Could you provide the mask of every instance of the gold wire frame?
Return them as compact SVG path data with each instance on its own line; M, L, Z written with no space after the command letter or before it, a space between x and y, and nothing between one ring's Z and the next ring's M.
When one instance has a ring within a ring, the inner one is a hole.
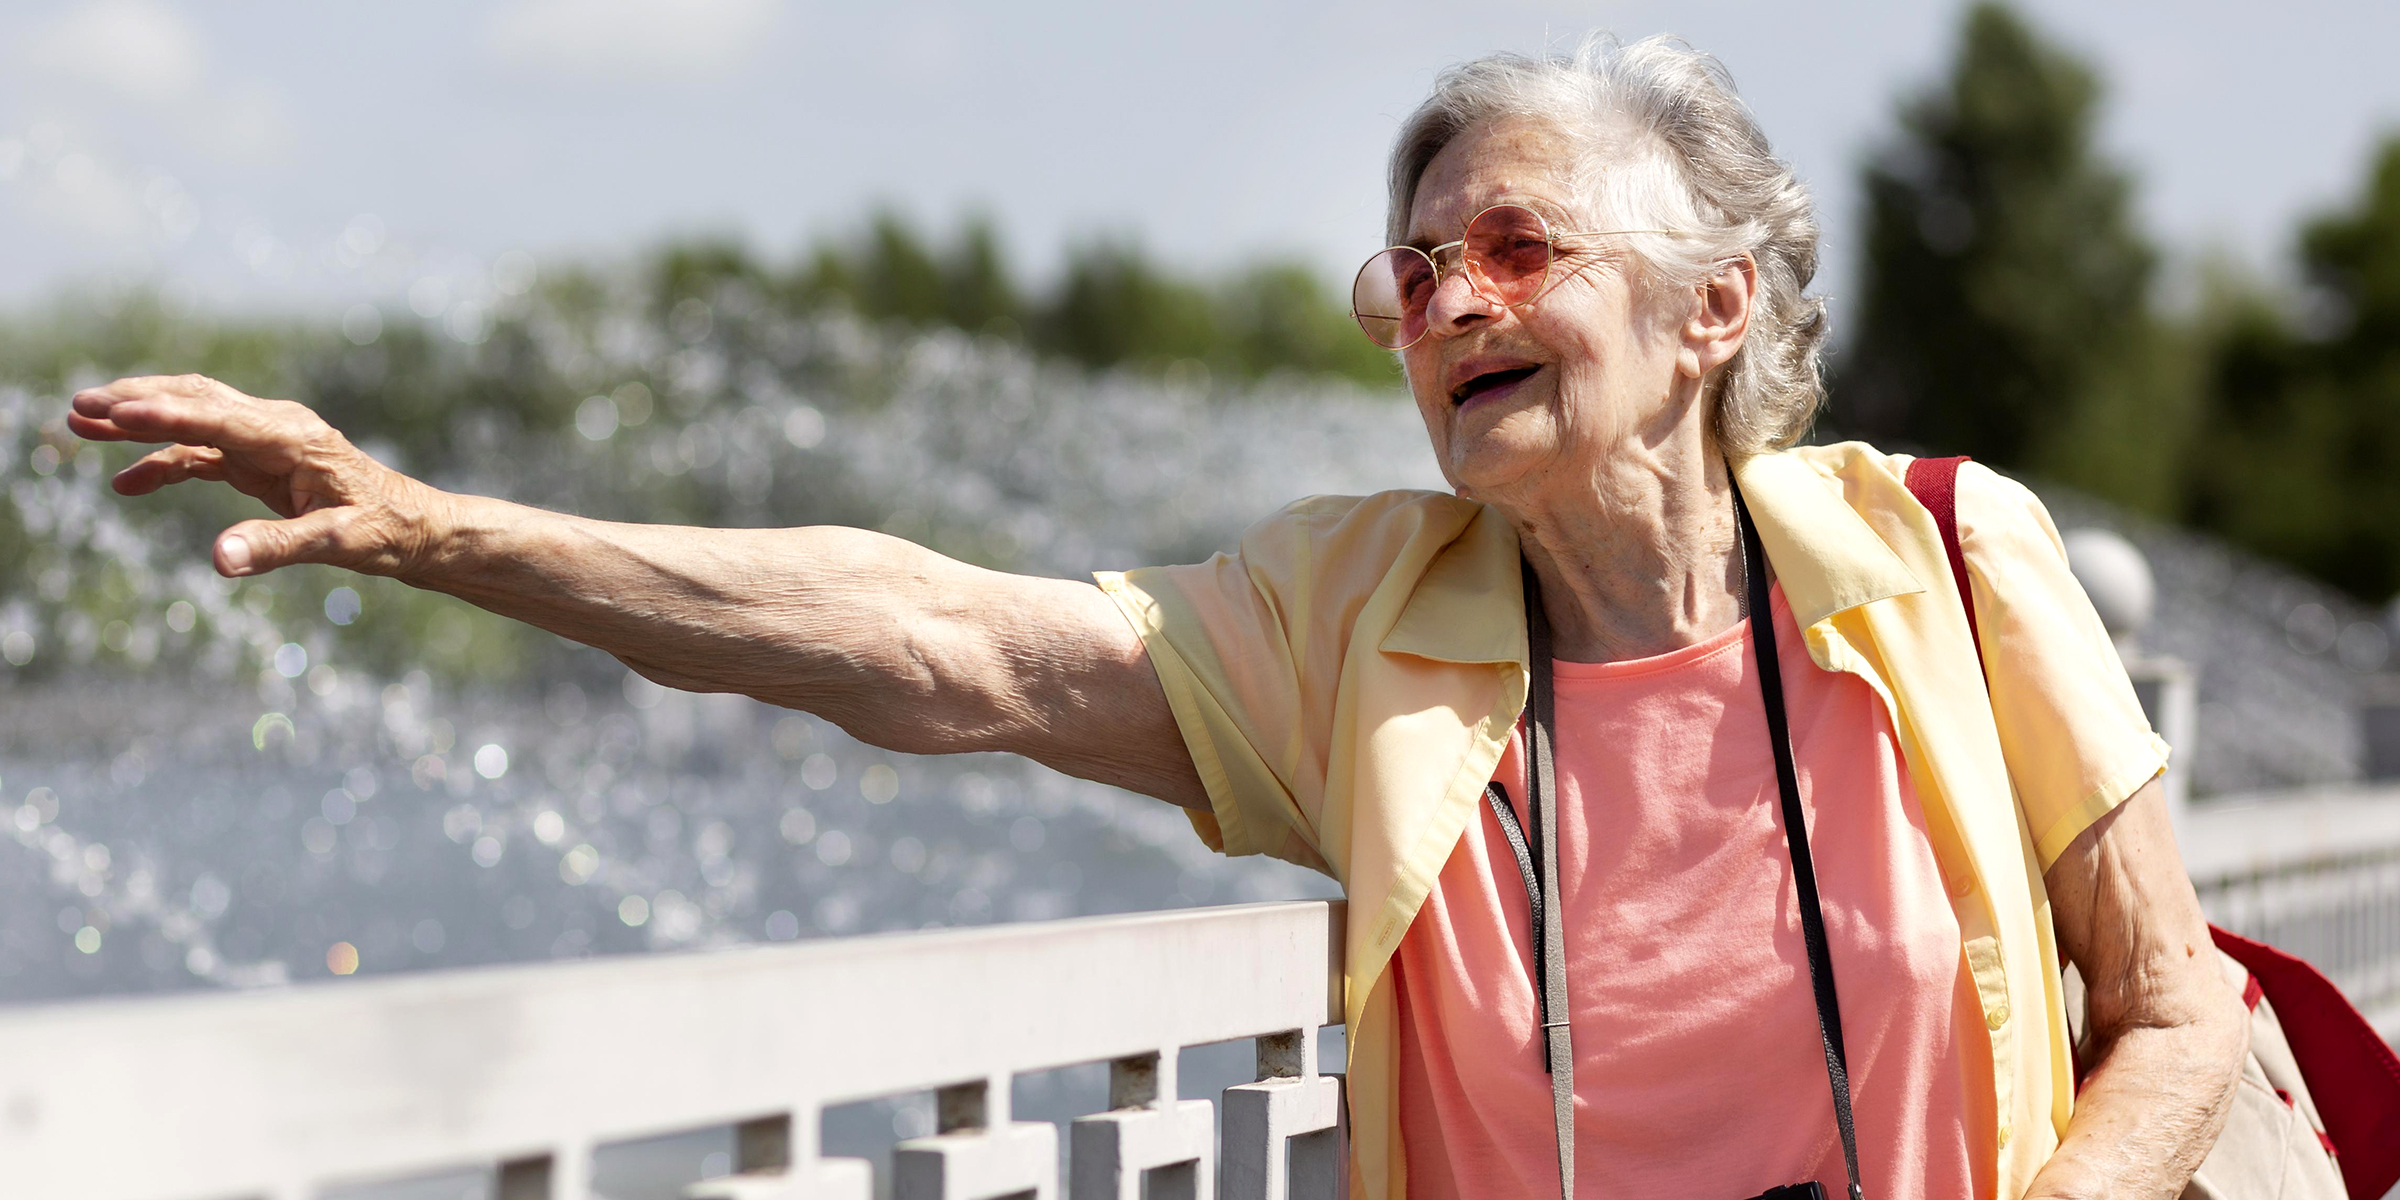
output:
M1533 302L1546 292L1550 268L1555 260L1555 241L1560 238L1647 235L1686 237L1697 236L1689 231L1658 229L1588 230L1552 231L1546 218L1527 205L1504 201L1479 211L1464 224L1462 234L1488 215L1501 209L1515 209L1530 215L1542 231L1545 250L1542 277L1523 300L1511 304L1495 294L1497 290L1464 252L1465 237L1424 250L1410 245L1390 245L1370 256L1353 277L1351 315L1364 334L1379 346L1393 351L1405 350L1421 340L1430 329L1430 322L1417 336L1397 345L1387 344L1368 327L1369 320L1405 323L1407 314L1392 315L1363 313L1358 308L1360 285L1370 270L1388 254L1405 250L1425 261L1433 276L1433 288L1440 288L1444 272L1440 258L1449 251L1459 250L1457 272L1464 273L1474 294L1513 310Z

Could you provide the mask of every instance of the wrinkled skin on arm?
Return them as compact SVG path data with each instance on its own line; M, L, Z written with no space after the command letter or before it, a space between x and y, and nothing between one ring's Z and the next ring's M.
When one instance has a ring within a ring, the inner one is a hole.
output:
M985 571L882 534L852 529L718 530L599 522L437 489L378 464L303 404L254 398L202 376L129 378L75 395L69 426L91 440L171 443L128 467L115 478L117 491L136 497L185 480L221 481L264 502L280 519L243 521L218 535L213 557L220 574L239 578L302 562L335 565L440 591L608 652L652 680L685 690L735 692L825 716L868 743L904 752L1011 751L1077 775L1203 808L1206 796L1138 636L1094 585Z
M2205 1157L2223 1127L2247 1049L2248 1012L2221 972L2206 924L2174 843L2161 783L2155 778L2073 842L2045 875L2059 942L2084 979L2088 1007L2089 1069L2062 1145L2029 1187L2028 1197L2125 1200L2176 1197Z

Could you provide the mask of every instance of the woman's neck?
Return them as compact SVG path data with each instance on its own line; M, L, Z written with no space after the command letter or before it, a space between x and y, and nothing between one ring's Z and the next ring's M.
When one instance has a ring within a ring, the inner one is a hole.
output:
M1682 430L1656 442L1634 436L1609 449L1584 473L1544 480L1528 494L1494 502L1516 527L1526 557L1539 581L1556 657L1567 661L1606 662L1651 656L1703 641L1740 620L1742 580L1730 477L1726 462L1703 430Z

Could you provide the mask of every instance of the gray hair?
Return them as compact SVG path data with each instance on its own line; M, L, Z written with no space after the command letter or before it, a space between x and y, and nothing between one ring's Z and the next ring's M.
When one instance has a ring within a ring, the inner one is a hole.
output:
M1817 270L1819 231L1809 194L1788 165L1777 158L1722 64L1678 41L1656 36L1628 45L1597 31L1585 37L1572 55L1493 55L1449 68L1403 126L1390 163L1389 243L1404 242L1420 179L1432 160L1459 135L1494 118L1529 118L1553 124L1581 145L1566 180L1606 228L1687 230L1693 237L1638 236L1628 239L1640 281L1660 291L1694 287L1747 250L1756 263L1758 287L1744 344L1720 376L1712 420L1721 449L1736 458L1791 445L1807 432L1824 399L1819 354L1828 329L1825 302L1804 292Z

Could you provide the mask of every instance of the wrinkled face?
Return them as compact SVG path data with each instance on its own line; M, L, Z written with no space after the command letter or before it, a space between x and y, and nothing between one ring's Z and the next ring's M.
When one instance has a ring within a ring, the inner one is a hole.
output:
M1403 353L1409 384L1446 477L1463 496L1497 501L1559 481L1592 477L1604 457L1636 438L1660 435L1682 412L1676 400L1680 314L1662 312L1635 284L1623 239L1558 236L1594 225L1567 179L1575 151L1567 136L1545 123L1505 119L1473 128L1441 150L1424 171L1410 216L1409 239L1428 246L1454 240L1470 218L1495 203L1519 203L1544 215L1556 240L1547 289L1532 302L1511 309L1476 295L1463 274L1446 274L1430 307L1428 335Z

